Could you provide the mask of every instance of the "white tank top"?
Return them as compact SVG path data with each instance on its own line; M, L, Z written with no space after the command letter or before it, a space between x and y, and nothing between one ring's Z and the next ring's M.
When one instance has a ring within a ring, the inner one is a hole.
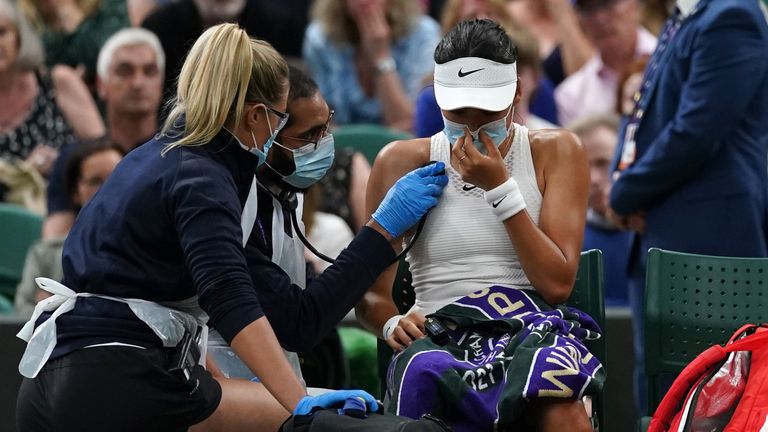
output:
M416 300L412 310L417 310L426 315L462 297L492 285L514 286L523 289L533 289L521 266L517 254L502 223L495 216L483 196L483 190L470 184L463 182L459 174L450 164L450 144L444 132L431 136L430 160L445 162L449 182L439 199L438 205L431 210L419 238L407 255L413 279ZM528 128L514 123L514 135L511 147L504 160L509 173L517 182L527 207L527 211L534 223L538 226L542 196L537 184L528 135Z

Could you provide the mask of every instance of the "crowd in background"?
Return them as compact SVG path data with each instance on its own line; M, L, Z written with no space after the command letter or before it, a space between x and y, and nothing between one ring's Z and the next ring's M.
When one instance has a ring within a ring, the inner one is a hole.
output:
M266 40L292 62L309 71L334 110L333 127L359 123L383 125L420 136L430 136L442 130L442 118L432 88L433 51L442 34L464 19L489 17L503 24L517 45L522 100L514 121L536 129L566 126L581 118L625 114L642 75L642 63L653 50L658 32L674 1L468 0L429 1L387 0L180 0L176 1L144 0L4 0L0 5L0 28L5 42L0 70L0 178L2 200L17 203L46 216L42 240L60 242L75 218L74 206L64 190L67 158L74 148L87 141L104 136L127 152L151 138L166 115L162 106L174 97L174 84L188 48L207 26L220 22L237 22L255 37ZM342 217L353 233L364 223L363 195L370 162L351 149L338 149L337 163L318 193L319 210ZM608 303L627 303L621 281L609 284Z
M292 63L311 73L334 112L332 128L353 124L379 124L424 138L443 130L443 120L431 86L434 48L445 32L462 20L488 17L502 24L517 45L519 82L522 98L513 120L532 129L566 127L578 135L589 156L591 183L584 248L604 250L607 305L629 305L627 269L635 232L645 232L645 219L618 218L611 206L611 189L617 144L624 141L620 124L635 116L645 69L666 29L665 22L675 11L676 0L73 0L0 0L0 200L17 204L46 216L41 241L31 249L16 303L20 311L29 312L39 298L32 277L47 272L54 278L62 271L51 263L60 261L63 241L78 212L123 156L155 135L165 116L165 104L174 98L174 85L189 47L206 28L220 22L238 22L251 36L268 41ZM338 149L332 172L307 196L309 236L330 254L338 253L365 222L364 193L371 164L352 149ZM654 204L649 199L639 207L631 207L632 214Z

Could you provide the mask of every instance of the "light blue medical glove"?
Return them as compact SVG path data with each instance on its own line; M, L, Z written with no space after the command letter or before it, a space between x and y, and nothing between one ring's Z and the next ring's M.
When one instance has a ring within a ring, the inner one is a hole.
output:
M424 167L413 170L398 180L387 193L379 207L371 217L394 238L398 237L408 229L417 223L424 214L438 203L437 198L448 183L448 179L445 173L445 164L441 161Z
M322 409L336 407L341 407L348 398L358 398L363 399L369 412L373 412L377 410L378 404L375 398L368 393L362 390L336 390L316 396L306 396L301 399L294 410L293 415L307 415L312 413L316 409Z

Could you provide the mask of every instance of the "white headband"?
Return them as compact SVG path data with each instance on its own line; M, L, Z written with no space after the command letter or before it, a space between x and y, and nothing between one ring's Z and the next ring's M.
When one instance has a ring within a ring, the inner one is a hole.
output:
M441 64L436 64L434 74L434 88L436 100L441 109L448 110L469 107L477 108L489 111L500 111L510 106L513 102L517 86L517 72L516 63L504 64L478 57L464 57Z

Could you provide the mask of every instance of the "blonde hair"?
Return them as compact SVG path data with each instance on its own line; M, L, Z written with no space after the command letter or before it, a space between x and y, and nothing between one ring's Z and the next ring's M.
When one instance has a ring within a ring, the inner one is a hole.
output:
M44 15L35 4L35 0L18 0L19 7L30 23L38 32L44 31L50 24ZM101 0L77 0L76 2L78 7L83 13L86 18L97 10L101 5Z
M355 23L347 11L345 2L341 0L316 0L311 12L312 18L320 23L324 32L331 41L337 44L350 44L356 47L360 41L360 35ZM413 0L387 0L386 5L386 20L390 28L392 40L396 40L409 34L413 25L421 14L419 8L418 2Z
M42 46L38 37L34 32L23 15L10 0L0 0L0 15L10 21L15 28L18 44L18 51L15 66L23 70L34 70L42 66L44 58Z
M183 132L180 139L167 147L164 152L178 146L206 144L225 126L238 127L246 102L277 103L287 92L288 67L285 61L271 45L264 41L251 39L237 24L220 24L205 31L197 40L191 49L180 71L176 96L170 103L172 108L160 134L169 136L180 127L183 119Z

